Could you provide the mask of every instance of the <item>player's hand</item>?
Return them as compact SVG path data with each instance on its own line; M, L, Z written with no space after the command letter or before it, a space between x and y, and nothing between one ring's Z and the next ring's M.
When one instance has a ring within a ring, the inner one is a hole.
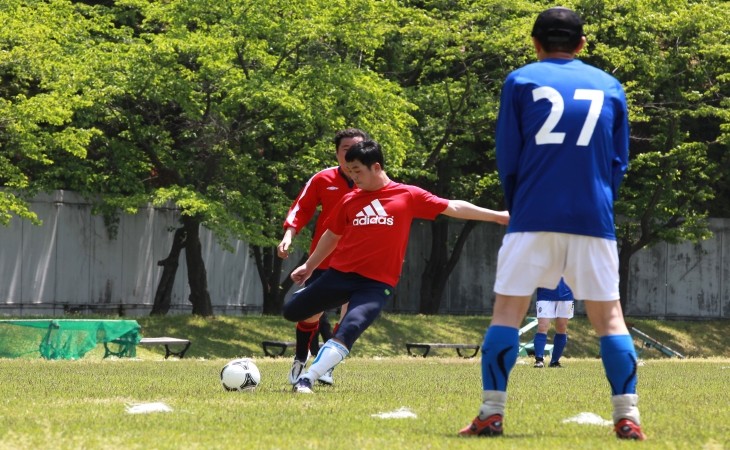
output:
M291 237L287 234L286 234L277 248L279 258L285 259L288 258L289 254L288 248L289 249L291 245Z
M509 212L505 210L506 211L496 211L495 214L495 222L502 225L506 225L505 226L509 224L510 218Z
M300 266L293 271L291 275L292 280L299 286L302 286L311 275L312 271L307 268L306 262L304 265Z

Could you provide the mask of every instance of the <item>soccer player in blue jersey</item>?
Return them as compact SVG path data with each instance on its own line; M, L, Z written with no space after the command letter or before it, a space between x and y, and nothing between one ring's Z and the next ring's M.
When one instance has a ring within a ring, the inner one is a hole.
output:
M538 323L538 329L533 342L535 354L535 368L544 368L544 352L547 341L547 335L551 322L555 319L555 334L553 338L553 348L549 368L558 368L562 367L559 360L567 343L567 328L568 320L574 316L574 298L571 290L561 277L561 279L556 289L537 288L536 306Z
M585 300L586 312L599 337L602 359L612 393L614 430L618 438L643 440L636 395L637 369L635 348L624 321L619 299L618 255L614 229L613 203L617 198L620 183L628 167L629 126L626 100L621 84L607 73L576 60L575 56L585 44L582 18L567 8L555 7L543 11L537 18L531 34L539 62L526 65L508 75L503 87L496 134L496 151L498 170L511 220L499 252L495 288L496 298L492 319L482 346L482 402L477 418L459 434L493 436L502 434L509 374L516 361L519 343L518 330L527 312L534 290L538 287L555 288L563 276L577 298Z

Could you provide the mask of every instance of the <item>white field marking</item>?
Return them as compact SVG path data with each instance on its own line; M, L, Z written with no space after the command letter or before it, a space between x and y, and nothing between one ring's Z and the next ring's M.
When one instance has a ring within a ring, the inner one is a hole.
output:
M377 356L373 357L374 360L381 360L384 358Z
M596 425L607 426L612 426L613 424L611 421L605 420L600 416L596 414L588 412L582 412L577 415L573 417L566 419L561 422L565 423L574 422L580 424Z
M139 414L157 412L171 412L174 410L165 404L160 402L154 402L156 403L136 404L126 404L127 408L127 413L134 414Z
M527 362L522 360L519 360L515 363L516 365L519 364L521 365L528 364Z
M639 361L637 364L637 366L644 366L646 365L644 361Z
M371 417L375 417L385 419L392 419L413 418L417 418L416 414L412 412L406 407L402 407L396 411L392 412L388 412L386 413L382 412L377 414L372 414Z

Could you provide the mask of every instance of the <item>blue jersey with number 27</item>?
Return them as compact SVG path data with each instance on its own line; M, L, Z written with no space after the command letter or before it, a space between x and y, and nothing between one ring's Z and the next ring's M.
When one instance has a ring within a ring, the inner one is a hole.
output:
M507 232L556 232L584 235L615 240L613 203L617 198L620 183L628 167L629 124L625 95L621 85L613 76L578 60L548 59L527 65L511 73L505 81L497 124L496 145L498 169L511 217Z

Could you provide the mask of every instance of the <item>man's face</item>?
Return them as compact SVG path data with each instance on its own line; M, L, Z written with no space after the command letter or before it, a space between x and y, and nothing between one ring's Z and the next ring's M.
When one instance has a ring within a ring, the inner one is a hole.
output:
M345 171L346 175L349 175L348 171L343 169L346 169L346 165L345 156L350 147L364 140L362 137L357 136L352 138L348 137L342 139L336 151L336 157L338 161L340 167Z
M380 165L376 162L369 168L356 159L355 160L346 164L346 168L357 187L363 190L375 190L379 179Z

